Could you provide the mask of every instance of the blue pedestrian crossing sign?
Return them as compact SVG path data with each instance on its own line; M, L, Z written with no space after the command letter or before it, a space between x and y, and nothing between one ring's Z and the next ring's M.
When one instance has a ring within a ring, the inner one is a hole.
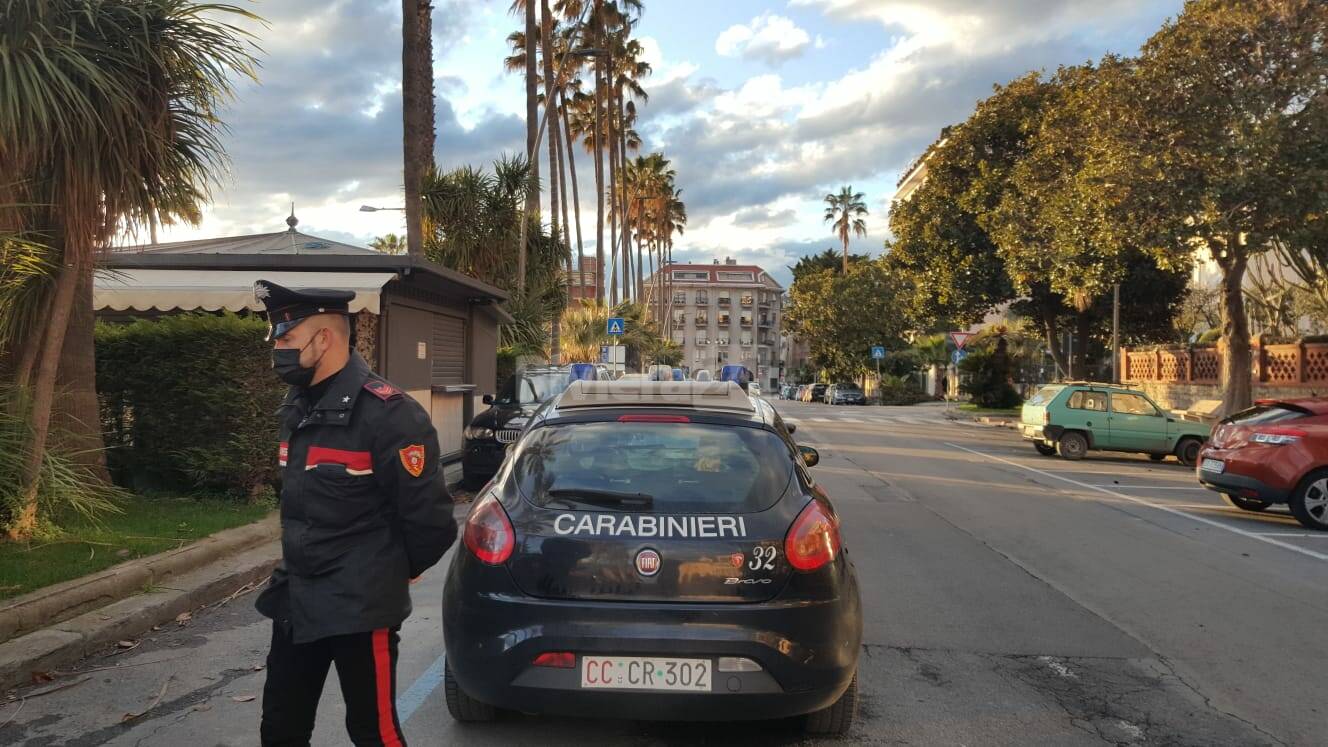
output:
M607 334L616 336L624 334L625 322L623 318L609 318L607 321Z
M953 351L951 356L953 364L957 365L968 355L968 351L961 348Z
M885 348L882 346L873 346L871 349L871 357L876 360L884 359L885 355Z

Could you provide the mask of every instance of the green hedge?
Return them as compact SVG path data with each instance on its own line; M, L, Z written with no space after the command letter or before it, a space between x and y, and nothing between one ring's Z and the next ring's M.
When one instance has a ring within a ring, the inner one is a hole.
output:
M137 490L181 490L224 493L247 498L256 497L276 480L278 435L275 413L286 388L271 372L265 322L254 318L241 318L228 313L175 315L123 324L99 323L96 332L97 383L108 446L108 465L117 484Z
M1011 366L1008 355L1003 351L977 349L971 350L959 365L959 370L967 375L960 385L961 392L970 395L972 403L980 407L990 409L1006 409L1021 405L1022 399L1010 383Z

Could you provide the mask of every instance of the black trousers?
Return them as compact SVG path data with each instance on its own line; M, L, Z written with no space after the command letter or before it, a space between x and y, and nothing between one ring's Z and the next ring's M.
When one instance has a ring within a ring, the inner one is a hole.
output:
M346 708L346 730L356 746L401 747L405 745L395 706L399 634L395 628L326 638L303 644L294 644L289 624L274 620L271 648L267 660L262 709L261 740L265 747L309 747L314 727L316 711L330 666L335 663Z

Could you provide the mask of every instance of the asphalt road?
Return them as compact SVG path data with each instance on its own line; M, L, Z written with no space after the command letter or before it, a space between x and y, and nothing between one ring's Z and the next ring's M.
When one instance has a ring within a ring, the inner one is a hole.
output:
M776 402L798 429L796 439L821 450L822 462L813 472L834 498L862 584L866 621L860 673L863 698L852 744L1048 745L1159 744L1197 745L1328 744L1328 534L1311 535L1279 509L1259 516L1229 508L1216 495L1196 487L1190 470L1131 457L1099 456L1077 463L1038 456L1011 431L948 423L940 407L851 408ZM156 632L125 653L92 657L73 673L43 687L77 682L64 690L0 706L0 744L255 745L269 625L252 610L250 596ZM494 725L459 727L447 715L439 687L442 645L438 621L443 572L440 566L415 586L416 612L403 629L398 700L407 737L418 744L514 745L797 744L801 738L786 724L669 724L515 716ZM318 718L317 745L345 744L339 690L330 679Z

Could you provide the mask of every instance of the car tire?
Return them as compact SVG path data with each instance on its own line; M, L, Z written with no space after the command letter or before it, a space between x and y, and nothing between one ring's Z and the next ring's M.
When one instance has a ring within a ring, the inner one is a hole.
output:
M1036 452L1043 456L1052 456L1056 454L1057 450L1056 446L1047 444L1040 442L1035 442L1034 445Z
M1202 446L1202 442L1197 439L1191 438L1185 438L1178 443L1175 450L1175 454L1183 466L1188 467L1194 467L1198 460L1198 456Z
M1305 528L1321 531L1328 531L1328 470L1321 469L1313 472L1302 480L1290 497L1289 506L1292 514Z
M1245 497L1229 493L1223 493L1222 495L1225 501L1232 506L1244 510L1254 512L1260 512L1270 507L1273 503L1256 498Z
M855 672L848 687L836 702L827 708L808 714L804 721L804 732L812 735L835 736L844 736L850 731L857 711L857 676Z
M1078 432L1070 431L1063 434L1057 443L1057 451L1062 458L1073 461L1082 460L1088 451L1088 442L1086 437Z
M1164 454L1150 453L1149 457L1151 461L1158 462L1164 461L1168 455Z
M493 706L479 701L473 698L464 691L456 680L449 666L445 660L444 683L446 707L453 719L459 722L489 722L495 720L498 714L498 709Z

